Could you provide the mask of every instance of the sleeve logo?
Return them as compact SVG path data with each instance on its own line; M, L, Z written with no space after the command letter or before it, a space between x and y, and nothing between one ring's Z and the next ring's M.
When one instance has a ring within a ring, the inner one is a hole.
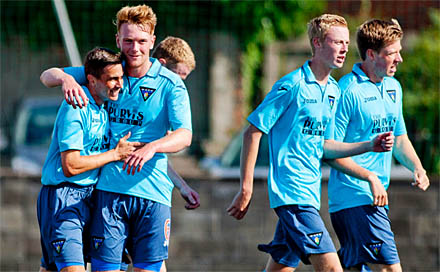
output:
M141 94L145 102L156 90L156 89L146 87L140 86L142 87L139 87Z

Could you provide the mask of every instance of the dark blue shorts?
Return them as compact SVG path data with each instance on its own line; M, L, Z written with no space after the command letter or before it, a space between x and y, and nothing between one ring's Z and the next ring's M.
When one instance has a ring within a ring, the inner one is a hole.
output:
M138 197L97 190L96 191L96 208L94 214L91 230L91 247L90 254L92 257L92 269L94 269L93 264L93 259L97 260L96 263L101 263L117 264L121 263L124 249L126 247L132 259L134 268L138 264L154 262L160 261L168 258L168 248L171 222L170 207L153 201Z
M331 252L336 252L336 251L330 236L318 212L315 208L308 206L289 205L274 208L279 218L274 237L272 243L265 245L259 245L258 250L271 254L272 259L276 262L291 267L297 267L300 261L306 264L310 264L309 257L312 254L319 254Z
M367 205L345 209L330 214L332 223L341 245L340 249L338 252L342 265L347 268L357 266L364 263L385 264L391 264L400 263L393 232L391 230L390 220L387 215L387 210L383 207L379 207Z
M42 186L38 197L37 206L37 213L40 230L42 253L43 256L41 266L48 269L54 269L54 263L84 264L84 249L89 247L83 243L88 242L87 231L91 216L90 212L92 207L91 199L94 186L81 186L66 182L56 186Z

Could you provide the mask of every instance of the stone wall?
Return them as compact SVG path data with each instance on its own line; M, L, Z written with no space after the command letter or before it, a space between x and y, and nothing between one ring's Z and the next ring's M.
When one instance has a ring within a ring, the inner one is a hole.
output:
M243 220L238 221L228 216L225 211L238 188L238 181L224 181L208 179L192 179L187 182L199 192L202 206L193 211L184 210L184 202L176 190L173 194L173 212L170 248L170 258L167 262L168 271L262 271L268 257L256 249L257 243L266 243L271 240L277 219L276 215L268 206L267 187L264 181L255 181L254 195L248 214ZM424 193L408 185L410 181L393 181L389 191L391 204L390 215L397 242L404 271L440 271L439 233L440 227L439 187L437 179L428 191ZM6 174L2 171L0 186L1 191L0 228L0 252L1 260L0 271L37 271L40 257L39 232L36 216L36 202L40 186L39 177L20 177ZM334 236L327 212L326 198L323 197L322 213L327 226ZM311 267L302 265L296 271L311 271ZM323 196L327 194L325 181L323 187Z

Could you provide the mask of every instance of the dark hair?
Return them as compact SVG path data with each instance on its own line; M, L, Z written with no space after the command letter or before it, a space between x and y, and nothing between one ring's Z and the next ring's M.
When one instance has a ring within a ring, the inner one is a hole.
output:
M103 69L108 65L122 64L122 61L120 53L116 53L109 49L100 47L96 47L87 53L84 66L85 66L85 72L86 76L90 74L97 78L100 78L103 72Z

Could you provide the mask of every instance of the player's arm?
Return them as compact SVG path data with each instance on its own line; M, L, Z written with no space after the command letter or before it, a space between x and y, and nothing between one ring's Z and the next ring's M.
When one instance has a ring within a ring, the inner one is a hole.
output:
M199 207L200 206L200 202L198 193L190 187L180 175L174 170L172 166L168 163L168 167L167 171L169 177L173 183L178 189L179 190L181 195L186 202L187 202L185 206L186 209L195 209Z
M373 140L355 143L349 143L336 141L331 139L325 140L324 145L324 159L334 159L339 158L348 157L361 154L367 152L386 152L391 151L394 143L394 136L391 132L387 132L376 136Z
M396 136L395 147L394 145L393 154L398 161L404 166L414 173L414 180L413 185L416 186L425 191L429 187L430 183L422 164L412 144L407 135L407 134Z
M370 186L373 196L373 205L379 206L383 206L388 205L388 198L387 193L383 185L379 179L376 174L360 166L350 158L343 158L331 160L326 160L325 162L335 169L345 174L349 175L358 179L363 180L369 182Z
M234 217L239 220L243 218L246 214L249 207L250 201L252 196L253 190L254 171L258 153L259 145L263 132L251 124L245 131L243 137L243 144L241 153L240 166L240 189L234 198L227 210L228 214Z
M91 170L101 167L110 162L116 161L124 159L134 151L141 144L136 142L128 142L127 140L130 136L130 132L127 135L120 139L116 147L115 148L100 154L84 156L80 154L80 150L68 150L61 153L61 160L62 164L63 172L66 177L70 177Z
M127 158L125 160L123 167L124 171L126 169L128 174L135 174L136 170L140 172L144 164L153 157L155 153L172 153L180 151L189 146L190 146L192 139L192 133L189 129L183 128L179 128L172 133L163 137L159 139L146 144L134 152Z
M75 109L77 104L81 108L88 105L88 99L81 86L80 86L72 75L65 73L63 69L59 68L50 68L42 72L40 76L40 80L45 86L50 88L54 87L61 86L66 102L74 107ZM75 69L80 69L79 67L75 67Z

